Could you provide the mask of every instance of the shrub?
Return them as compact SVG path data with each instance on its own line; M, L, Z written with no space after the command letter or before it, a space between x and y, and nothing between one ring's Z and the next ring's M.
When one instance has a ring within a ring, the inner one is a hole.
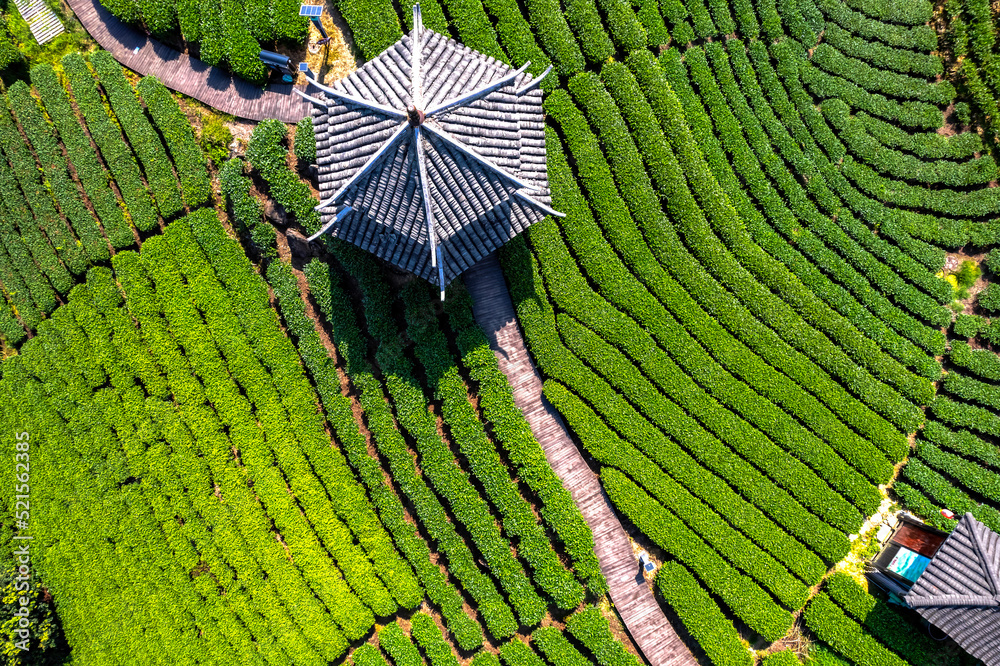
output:
M306 116L297 123L294 138L294 152L300 163L305 165L314 164L317 158L316 149L316 140L311 116Z
M143 183L135 157L127 142L123 139L120 127L114 123L105 108L104 102L86 62L78 52L63 56L62 64L70 83L75 101L86 122L87 129L115 180L133 223L141 231L150 231L157 225L157 217L149 191Z
M0 589L4 601L0 615L0 626L4 627L3 643L0 647L4 655L4 663L10 666L53 666L64 663L69 657L69 649L51 595L34 576L27 590L21 590L15 566L4 566L0 579ZM17 635L14 629L26 627L24 623L16 613L19 608L27 609L27 637Z
M215 165L217 169L221 169L225 161L229 159L230 151L229 147L233 140L232 132L226 124L226 117L216 112L211 112L203 116L200 133L198 138L202 151Z
M566 622L567 629L571 635L593 654L596 663L600 666L638 666L639 660L625 649L623 645L611 634L609 622L598 609L592 606L588 606L570 616Z
M656 588L678 616L685 627L695 639L715 666L751 666L753 658L741 641L739 634L731 622L719 608L711 597L681 564L673 561L664 564L657 573Z
M821 592L811 602L804 612L805 623L816 635L819 639L828 644L837 652L860 666L908 666L906 662L881 644L854 621L847 617L830 599L826 594Z
M172 170L170 160L159 136L146 117L131 85L125 77L121 66L107 51L98 51L90 56L117 120L141 162L151 192L164 218L169 218L181 211L183 207L177 180ZM198 195L197 187L192 193Z
M979 306L988 312L1000 312L1000 287L995 283L991 283L977 295L977 301Z
M971 122L971 110L969 104L963 101L955 104L954 109L955 119L963 126L968 126Z
M352 659L354 666L389 666L377 648L369 643L365 643L357 648L352 655Z
M981 274L981 269L973 260L964 260L961 264L959 270L954 273L957 281L957 286L963 290L972 287Z
M788 649L766 655L762 661L762 666L801 666L800 660L791 649Z
M195 137L190 121L182 111L172 93L154 76L146 76L138 84L137 91L142 95L148 110L161 134L165 139L177 171L185 204L190 208L195 208L209 201L212 195L211 183L205 167L205 157Z
M459 666L458 661L454 654L450 645L444 638L440 630L431 616L420 611L411 617L411 634L421 647L427 656L431 666Z
M314 209L318 203L311 194L310 190L287 165L287 151L281 144L287 133L287 127L278 120L270 119L262 122L255 128L247 147L246 158L269 185L271 196L288 211L293 214L298 222L310 233L316 232L320 226L320 214Z

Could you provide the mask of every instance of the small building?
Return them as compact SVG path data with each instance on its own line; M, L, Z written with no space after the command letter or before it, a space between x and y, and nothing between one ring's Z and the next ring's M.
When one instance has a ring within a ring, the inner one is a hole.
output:
M917 581L948 536L946 532L936 529L905 513L901 513L878 556L871 563L866 576L871 583L885 591L893 602L904 604L903 597Z
M934 626L946 634L971 655L983 661L986 666L1000 666L1000 536L966 513L953 531L935 551L930 561L904 597L907 604Z
M516 69L423 27L418 4L413 9L413 30L377 57L330 87L311 81L322 92L304 96L315 104L313 120L316 133L322 227L310 240L327 232L367 250L389 263L439 286L442 291L449 282L544 216L553 214L548 188L541 83L548 70L536 78L526 73L529 63Z

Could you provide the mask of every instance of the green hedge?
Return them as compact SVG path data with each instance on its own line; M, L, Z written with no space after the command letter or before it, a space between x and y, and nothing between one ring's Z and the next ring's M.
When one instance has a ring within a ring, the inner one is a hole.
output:
M109 170L114 178L133 223L139 231L149 231L157 225L157 217L149 192L143 183L136 160L126 141L122 137L121 129L114 123L105 110L104 102L86 62L79 53L65 55L61 62L70 84L75 101L86 122L88 132L100 151Z
M921 432L922 437L942 447L949 449L966 457L976 459L988 466L1000 468L1000 451L990 443L965 431L954 431L934 420L928 420ZM960 342L956 341L953 345L953 354Z
M676 517L620 472L606 466L601 472L602 485L618 509L644 534L667 553L691 568L712 592L725 602L731 611L755 631L771 641L777 640L787 632L792 622L791 614L779 606L759 585L740 573L727 563L695 534L686 528Z
M936 32L930 26L922 25L908 27L880 21L853 10L845 3L834 0L816 0L818 5L829 20L850 32L871 40L878 40L892 47L927 52L935 51L938 45Z
M320 227L320 213L314 209L319 202L313 198L310 190L287 165L287 151L281 144L287 134L287 127L278 120L270 119L262 122L255 128L247 145L246 158L268 184L270 195L290 213L294 215L297 222L303 226L308 233L315 233Z
M599 666L637 666L641 662L632 654L612 635L608 621L596 607L588 606L569 617L566 621L566 626L569 633L593 655L595 663Z
M591 662L579 652L576 647L571 644L562 631L553 626L537 628L531 636L532 643L544 656L551 666L590 666Z
M387 460L393 479L412 504L414 510L429 535L448 558L448 569L476 601L480 616L494 637L505 638L513 634L517 626L513 613L497 590L492 580L478 569L471 551L459 536L440 502L417 472L402 435L396 428L380 382L374 378L364 357L356 354L348 356L348 372L353 382L360 387L361 394L359 400L367 415L369 428L380 451ZM351 315L353 311L337 283L331 282L329 272L318 261L310 265L309 277L311 290L326 318L335 323L335 341L341 354L349 354L352 348L363 354L366 347L357 330L357 324ZM367 456L367 448L360 447L352 453L352 464L357 468L364 468L363 456ZM454 628L457 637L465 635L466 644L474 642L471 631L466 629L462 635ZM370 326L386 324L369 318ZM415 417L419 412L414 405L409 412ZM368 487L373 488L374 479L369 476ZM425 403L421 397L420 404L426 415ZM347 335L346 340L341 340L338 335ZM348 253L350 248L339 248ZM383 472L377 471L379 480Z
M920 132L909 132L863 112L858 112L855 117L869 134L888 147L910 152L923 159L946 159L961 160L971 158L977 153L985 152L983 141L978 133L970 131L948 137L936 133Z
M954 426L969 428L984 434L995 436L1000 436L1000 416L984 408L962 402L956 402L943 395L938 395L929 405L931 413L941 420ZM955 384L956 388L961 388L960 384Z
M782 265L768 255L748 237L735 212L709 171L686 123L682 120L683 111L679 102L662 80L656 80L657 66L651 56L636 51L629 59L629 64L646 90L665 134L674 146L680 164L705 208L705 217L697 215L695 200L684 206L693 214L675 218L687 222L681 230L691 250L720 281L735 290L742 302L790 343L804 350L831 373L846 382L861 381L870 388L848 385L856 395L865 396L865 401L886 401L875 409L906 431L920 422L916 407L860 369L855 362L864 366L884 382L898 387L919 404L932 396L930 382L912 375L879 350L875 344L862 336L840 316L823 303ZM795 312L765 286L769 287L798 305ZM686 52L691 62L696 58L696 49ZM845 357L849 353L854 360Z
M884 22L908 25L917 25L927 23L932 19L934 5L928 0L897 0L890 2L880 2L876 0L846 0L847 5L867 15Z
M942 282L893 246L873 236L867 228L842 209L837 212L840 229L822 216L806 211L809 227L804 228L785 208L780 196L760 177L752 177L761 170L735 122L722 122L720 128L726 145L754 195L765 203L768 219L759 213L748 198L731 167L709 119L688 81L685 69L678 58L663 58L667 74L684 105L689 121L716 176L734 202L738 204L750 231L768 251L785 262L806 285L896 358L914 367L927 376L937 377L939 366L917 347L889 328L887 323L936 353L943 351L944 339L940 333L918 324L871 286L870 282L840 256L823 245L828 242L865 272L873 270L873 259L869 250L914 280L925 274L932 284ZM757 70L763 75L775 76L767 65L767 53L757 49L756 44L750 47ZM793 128L796 117L786 98L777 98L777 107ZM823 265L849 292L818 270L817 265ZM765 155L773 153L769 142L757 140L754 145L767 148ZM768 79L768 91L783 90L775 80ZM822 183L822 175L810 173L810 182ZM788 242L773 234L771 225L780 230ZM735 60L742 52L736 46L732 51ZM885 267L875 263L880 275L885 275ZM762 347L778 352L773 342ZM888 285L899 279L889 273ZM716 104L719 115L729 113ZM750 90L759 97L760 91ZM777 354L780 360L787 354Z
M379 646L390 658L395 666L423 666L424 662L418 650L403 631L397 622L393 622L378 630L378 636Z
M533 652L531 648L519 639L515 638L499 647L499 655L502 662L508 666L544 666L544 662Z
M178 184L165 149L156 131L145 116L131 85L125 77L121 67L109 52L97 51L90 56L90 60L96 71L101 84L121 128L142 164L147 182L162 216L169 218L180 212L183 207Z
M110 258L108 243L102 234L94 215L87 209L81 192L69 171L69 164L64 155L56 134L24 81L17 81L7 91L7 99L38 160L42 165L42 173L65 219L77 237L87 258L94 263Z
M389 666L377 648L369 643L365 643L357 648L351 655L352 663L356 666Z
M939 514L940 508L948 508L957 514L971 513L979 520L994 530L1000 528L1000 511L995 507L979 503L915 455L903 469L902 476L913 485L904 490L898 490L902 483L895 484L894 488L901 497L921 515L935 526L950 530L958 521L945 519ZM941 505L940 507L933 505L931 500ZM914 500L911 496L920 495Z
M917 447L917 454L920 459L960 483L980 496L1000 507L1000 474L987 468L975 462L969 461L957 455L945 451L927 442L919 441Z
M773 558L728 524L723 516L716 513L659 469L646 457L613 434L579 398L570 394L559 385L550 381L546 385L546 395L561 412L588 452L603 465L617 468L627 474L725 558L770 590L782 603L792 608L802 607L808 597L807 587L796 579ZM785 552L777 551L777 556L784 561L793 553L803 556L802 549L784 544ZM821 565L814 557L808 565ZM798 572L806 567L791 566ZM749 527L741 525L747 532Z
M345 451L348 460L358 473L366 487L382 522L426 589L428 595L441 611L458 644L465 649L477 648L482 642L482 633L478 626L463 610L461 597L436 565L432 562L426 542L414 533L411 524L406 520L400 499L387 487L380 465L368 455L366 442L354 420L349 400L340 393L340 382L334 362L327 354L310 318L305 315L305 306L298 292L296 280L286 263L272 262L267 273L277 295L283 317L296 339L299 351L317 387L328 419ZM406 565L394 557L391 568L387 570L393 578L391 589L398 602L409 609L418 604L422 597L421 589L406 572ZM307 267L313 295L326 311L334 298L333 287L325 267L317 261ZM338 349L343 353L349 346L342 337L338 339ZM388 558L382 556L381 561L390 562Z
M821 106L824 115L855 156L882 173L903 180L910 180L925 184L939 184L957 188L987 184L997 176L997 165L991 156L956 162L944 160L929 162L882 146L877 140L870 136L860 122L850 117L850 108L840 100L825 100Z
M275 382L259 364L250 361L265 348L276 349L276 336L289 343L272 318L271 336L255 331L250 336L234 312L252 313L246 302L264 286L237 245L226 237L212 210L206 208L201 215L187 218L193 225L172 224L165 234L144 242L139 264L155 287L162 312L185 348L192 351L192 372L206 383L207 394L240 441L241 461L254 476L253 491L282 534L296 565L347 636L356 640L374 624L373 613L366 606L391 613L396 607L362 551L326 496L313 470L305 466L305 457L301 449L309 434L301 411L278 399L291 389L289 375L278 374L285 381ZM210 219L219 238L209 264L191 226L204 228ZM229 282L220 270L240 271L240 259L255 279ZM315 415L314 397L306 384L295 396L303 406L308 405ZM355 494L352 481L331 486L346 499ZM272 416L255 429L250 408ZM198 325L197 310L203 310L208 325ZM225 358L235 360L228 364L233 376L227 374ZM220 282L230 285L228 298ZM289 470L287 480L280 470ZM293 356L287 360L298 365ZM357 517L364 520L364 510Z
M599 285L616 285L602 289L606 297L611 299L641 322L644 332L637 329L625 339L623 333L613 333L602 324L590 323L599 326L598 333L629 353L634 358L650 359L664 355L662 351L638 351L650 344L643 339L653 335L664 349L675 355L675 361L691 373L696 365L703 373L715 364L704 358L704 352L691 344L689 335L668 317L650 315L658 309L650 296L636 287L627 288L628 278L612 277L615 270L621 271L613 260L587 256L588 271L601 271L608 277L594 277ZM558 119L571 143L578 163L586 162L593 170L583 175L583 182L591 196L591 202L603 200L598 211L606 232L612 235L613 243L622 250L634 273L643 275L652 289L662 294L665 287L655 284L657 265L641 239L616 241L615 236L631 228L627 223L612 220L622 217L621 209L614 205L614 192L607 166L596 158L596 140L579 124L582 120L569 101L561 102L557 92L545 102L550 115ZM784 446L791 446L796 455L805 456L812 465L820 464L821 473L829 478L832 467L823 468L820 458L809 456L805 450L794 448L794 442L803 440L789 437L788 422L783 422L774 405L735 381L726 371L720 369L712 375L704 374L702 383L710 393ZM648 206L645 213L633 197L630 206L640 217L660 210L648 197L645 201ZM588 109L595 109L598 100L588 96L584 101ZM753 382L754 373L738 370L745 381ZM619 175L618 184L625 188L626 178ZM865 492L861 484L856 489L860 498ZM583 321L588 324L595 319L584 315ZM820 445L812 448L813 452L825 451ZM768 392L766 387L757 385L758 391ZM616 161L616 170L625 167ZM645 192L651 194L647 181ZM653 227L648 221L644 226Z
M182 193L186 205L193 209L211 200L212 190L205 164L205 158L197 141L189 120L182 111L170 91L154 76L146 76L138 83L137 90L143 99L159 131L165 139L180 179Z
M830 74L817 67L802 63L800 67L800 75L803 82L816 98L841 98L852 107L911 128L935 130L943 125L943 117L940 109L928 103L910 100L903 102L898 102L876 92L871 92L844 78Z
M494 440L503 447L508 458L517 468L518 476L542 501L542 518L560 541L573 562L572 570L596 596L607 592L607 584L594 551L593 534L571 496L553 470L522 413L515 403L512 389L506 376L500 371L497 360L481 328L473 317L471 299L467 291L452 287L445 305L452 329L456 334L456 343L463 364L476 384L480 410L490 426Z
M907 666L907 662L886 648L835 605L825 593L821 592L810 602L803 615L807 627L822 641L831 646L834 650L859 666Z
M786 466L768 463L788 455L769 442L769 448L728 436L729 430L741 434L737 423L723 421L696 401L689 402L694 415L708 416L706 423L738 449L734 452L649 382L629 361L604 355L598 365L607 381L596 375L556 339L556 319L522 315L533 351L547 375L570 386L577 394L586 396L612 425L627 436L664 469L683 478L686 485L729 516L738 516L741 523L753 527L748 534L806 580L817 580L826 568L801 551L800 547L765 517L765 513L828 561L840 560L849 545L844 534L824 523L798 503L780 484L799 494L813 492L820 508L830 502L849 512L851 506L827 490L809 490L808 471L802 476L782 473ZM532 233L533 242L538 248L554 249L563 242L546 225L538 225ZM699 463L725 481L757 507L746 504L699 467ZM682 445L682 449L643 424L638 411ZM551 271L557 284L563 284L569 275L559 269ZM748 462L756 461L779 481L778 485ZM581 288L575 276L566 285L570 291ZM804 495L808 505L812 496Z
M365 60L372 59L401 38L403 33L398 15L392 2L388 0L337 0L335 6L349 26L354 42Z
M311 116L306 116L299 121L296 125L296 130L294 136L294 153L299 161L308 165L316 163L317 152L315 133Z
M49 118L57 130L78 178L101 223L105 234L114 248L119 249L133 245L136 240L109 184L110 175L100 162L70 103L70 99L51 65L43 64L33 68L31 72L32 82L41 99Z
M244 162L237 157L227 161L219 171L220 186L237 229L243 233L248 234L252 244L266 261L278 257L277 251L276 230L263 218L261 204L251 193L252 181L244 175Z
M532 579L561 608L570 610L582 603L586 592L569 570L560 562L531 506L521 495L470 402L466 385L448 347L448 341L438 324L431 292L424 283L413 281L402 290L408 335L415 344L415 353L435 399L440 400L442 417L472 473L501 517L501 523L509 538L517 538L518 555L530 566Z
M801 666L801 663L797 655L790 649L772 653L764 657L762 661L762 666Z
M946 80L938 83L929 83L925 80L873 67L862 61L846 56L824 41L815 47L810 62L832 75L842 77L868 91L906 100L914 100L946 107L954 99L956 92L953 84Z
M4 104L0 111L0 143L15 177L4 181L5 200L9 193L12 206L26 211L30 210L34 217L33 223L27 217L19 225L21 233L29 243L33 254L44 258L44 263L40 263L57 291L65 296L74 285L70 273L78 275L84 272L88 265L88 258L83 247L72 234L66 223L60 216L56 208L52 190L48 189L38 164ZM25 207L19 206L23 200Z
M860 623L864 628L888 647L913 664L932 663L940 653L940 646L932 639L925 635L911 620L886 601L872 596L851 576L842 572L835 572L826 580L826 593L850 616Z
M411 634L423 650L431 666L459 666L458 660L432 617L426 613L418 612L411 617Z
M879 68L890 69L903 74L912 74L929 78L933 78L943 73L943 65L939 58L930 54L918 53L888 46L869 40L860 38L832 22L825 25L823 41L834 47L846 56L864 60Z
M0 236L0 243L4 250L3 274L0 278L7 298L21 320L30 329L38 325L42 318L42 313L51 313L57 306L55 292L46 276L46 258L55 266L62 268L48 243L40 234L32 219L14 177L5 161L0 161ZM10 343L18 336L8 321L6 329ZM20 232L17 228L28 229L31 233Z
M651 359L645 365L647 371L656 370L653 379L659 392L665 392L693 415L700 419L718 436L723 437L743 455L755 460L767 450L770 456L790 457L748 424L723 408L660 350L651 347L650 335L631 322L590 290L560 241L549 240L536 244L538 252L550 256L542 264L551 275L550 290L556 301L602 337L627 350L634 359ZM832 524L853 525L855 520L860 521L860 515L827 487L804 465L791 458L790 465L777 466L761 463L765 469L789 473L780 481L805 503ZM608 251L601 235L591 232L592 240L579 256L588 262L588 270L609 270L613 262L598 260ZM569 187L555 185L556 205L570 210L560 198ZM588 346L574 345L574 353L592 357L595 350ZM585 223L585 218L578 215L575 226L565 225L566 233ZM550 146L558 146L550 135ZM554 148L549 152L551 161L555 152ZM608 296L616 295L613 290L608 290ZM818 483L825 488L821 491L814 483ZM830 508L835 505L841 506L835 511Z
M507 594L519 620L526 626L537 624L545 614L546 606L503 537L486 502L461 468L455 464L455 456L439 432L435 416L426 409L427 401L414 374L410 361L402 352L398 328L390 310L393 299L392 292L370 257L353 248L349 250L336 244L341 259L346 262L348 270L358 279L363 295L369 329L379 346L376 357L395 405L400 424L414 440L423 475L447 502L456 520L465 527L489 568ZM405 463L413 465L407 452Z

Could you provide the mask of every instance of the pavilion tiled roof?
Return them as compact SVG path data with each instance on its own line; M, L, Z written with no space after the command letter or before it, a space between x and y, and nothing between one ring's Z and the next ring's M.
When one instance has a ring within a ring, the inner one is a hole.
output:
M547 178L542 93L537 86L544 75L534 79L525 72L527 65L517 70L421 26L419 5L414 7L414 30L356 71L313 97L321 202L322 233L331 233L441 287L551 212Z
M1000 666L1000 536L975 519L970 513L966 513L935 555L931 562L905 597L908 604L927 620L948 635L970 654L983 661L986 666Z

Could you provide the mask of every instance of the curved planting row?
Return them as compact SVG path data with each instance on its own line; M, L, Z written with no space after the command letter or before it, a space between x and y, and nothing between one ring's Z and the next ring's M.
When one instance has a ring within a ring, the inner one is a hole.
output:
M0 334L8 346L18 346L67 297L74 284L90 266L107 263L114 252L136 246L139 235L158 229L160 214L166 219L211 203L213 194L203 154L189 122L171 93L154 79L143 80L136 91L123 75L122 69L107 52L96 52L90 59L96 73L79 53L64 56L61 75L49 64L36 65L30 72L31 87L21 80L10 86L5 95L6 108L0 115L0 174L4 214L0 227L3 249L0 255L0 288L5 296L0 311ZM144 109L136 93L143 94Z

